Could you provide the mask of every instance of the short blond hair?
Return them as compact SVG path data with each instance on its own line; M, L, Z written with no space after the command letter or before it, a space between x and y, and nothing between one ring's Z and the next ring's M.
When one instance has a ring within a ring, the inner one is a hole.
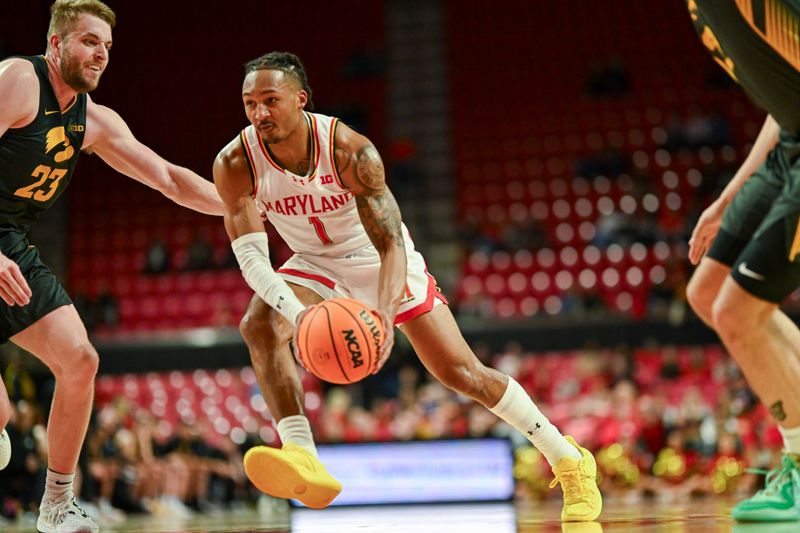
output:
M55 34L59 35L62 39L69 33L80 15L87 14L95 16L108 23L111 28L115 27L116 16L113 10L100 0L56 0L52 5L50 10L51 14L50 22L47 37L49 43L50 38Z

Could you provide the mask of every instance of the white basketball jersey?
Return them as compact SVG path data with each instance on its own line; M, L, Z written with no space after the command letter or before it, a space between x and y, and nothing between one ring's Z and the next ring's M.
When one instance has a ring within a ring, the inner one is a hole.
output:
M333 153L334 146L333 137L338 119L323 115L305 112L309 124L312 142L311 157L313 168L309 176L299 176L281 167L274 161L257 130L251 125L242 131L241 136L254 178L253 196L259 210L269 221L295 253L336 257L343 257L372 244L358 216L354 194L343 186L336 170Z

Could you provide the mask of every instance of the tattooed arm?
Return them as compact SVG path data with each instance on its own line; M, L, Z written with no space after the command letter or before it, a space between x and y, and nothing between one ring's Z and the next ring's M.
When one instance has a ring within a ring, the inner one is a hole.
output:
M343 183L354 193L361 222L381 257L378 292L378 307L386 332L386 338L380 354L377 369L381 368L389 356L394 339L393 324L405 287L407 276L407 260L401 226L401 215L395 199L386 183L383 163L376 149L367 138L355 132L344 124L339 123L335 133L335 163Z

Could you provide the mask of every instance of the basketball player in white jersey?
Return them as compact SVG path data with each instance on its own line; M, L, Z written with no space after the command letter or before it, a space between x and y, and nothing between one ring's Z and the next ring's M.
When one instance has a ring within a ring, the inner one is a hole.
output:
M537 408L520 385L511 378L481 364L463 338L421 255L415 250L392 193L387 189L381 157L368 139L331 117L311 113L311 90L301 61L291 53L272 52L247 63L242 95L249 125L219 153L214 164L214 180L226 207L225 224L245 279L256 293L240 325L266 402L276 422L283 449L258 446L245 455L245 469L250 480L262 491L277 497L298 499L311 508L325 508L342 488L319 461L309 424L303 410L303 395L289 343L301 315L323 299L342 296L360 299L379 313L386 327L386 340L379 352L378 370L385 362L393 345L393 324L406 335L426 368L444 385L479 402L523 433L544 454L564 492L563 520L595 520L601 509L594 457L569 437L564 437ZM271 268L262 216L272 223L295 253L277 272Z

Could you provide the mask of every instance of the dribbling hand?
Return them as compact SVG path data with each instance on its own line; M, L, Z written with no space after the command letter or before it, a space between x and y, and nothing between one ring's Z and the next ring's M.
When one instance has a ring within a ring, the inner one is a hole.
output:
M381 321L384 331L384 340L378 351L378 359L373 374L377 373L383 366L390 356L394 341L394 317L389 317L386 313L379 311L372 311Z
M12 306L16 305L23 306L27 305L30 301L32 293L27 282L21 273L19 267L16 263L0 253L0 297L7 305Z
M692 264L697 265L710 247L719 231L721 224L723 214L727 204L720 199L718 199L702 212L702 213L692 233L689 243L689 258Z

